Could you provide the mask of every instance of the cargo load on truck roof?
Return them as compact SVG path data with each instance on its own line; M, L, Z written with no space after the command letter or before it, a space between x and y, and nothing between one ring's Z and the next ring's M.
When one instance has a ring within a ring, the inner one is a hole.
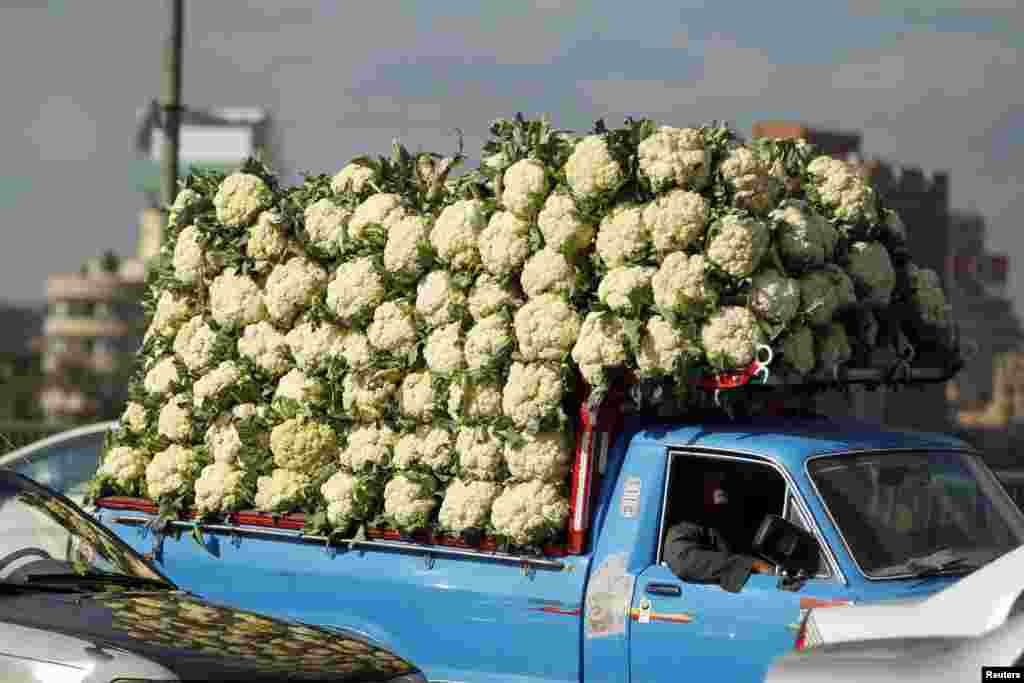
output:
M855 381L879 385L946 380L961 367L960 341L937 274L912 262L901 221L853 165L819 154L803 140L743 139L723 124L678 129L643 119L579 135L519 116L491 124L478 169L456 176L464 151L448 155L410 152L396 141L390 157L356 157L335 175L312 175L290 188L261 163L251 159L237 173L192 172L171 208L159 257L152 266L146 304L151 317L124 414L111 437L90 497L139 497L168 517L284 520L326 537L371 533L491 547L580 547L569 520L585 503L596 421L615 423L624 402L668 416L723 406L723 395L802 395Z

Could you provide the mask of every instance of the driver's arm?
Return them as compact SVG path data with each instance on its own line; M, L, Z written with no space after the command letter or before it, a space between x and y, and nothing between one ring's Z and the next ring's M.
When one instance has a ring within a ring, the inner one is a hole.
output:
M739 592L745 584L754 568L754 564L760 562L751 557L732 553L717 534L698 525L688 522L680 522L669 529L666 538L664 560L678 577L685 581L704 583L716 583L729 592Z

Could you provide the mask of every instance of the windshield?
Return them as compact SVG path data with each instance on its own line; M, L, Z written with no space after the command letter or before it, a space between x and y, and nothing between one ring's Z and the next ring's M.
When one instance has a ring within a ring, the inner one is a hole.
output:
M807 465L812 479L860 569L871 578L895 578L945 570L970 571L1024 543L1024 520L986 466L970 454L951 452L902 452L831 456L814 459Z
M59 499L13 474L0 472L0 583L20 583L51 575L114 574L164 582L164 578L154 571L126 545L81 512Z

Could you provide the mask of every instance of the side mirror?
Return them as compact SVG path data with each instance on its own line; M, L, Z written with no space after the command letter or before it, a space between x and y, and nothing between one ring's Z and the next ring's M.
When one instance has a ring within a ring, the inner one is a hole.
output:
M812 534L776 515L771 514L766 516L755 535L753 542L753 550L767 560L780 567L787 575L808 577L813 575L818 569L820 550L818 542Z

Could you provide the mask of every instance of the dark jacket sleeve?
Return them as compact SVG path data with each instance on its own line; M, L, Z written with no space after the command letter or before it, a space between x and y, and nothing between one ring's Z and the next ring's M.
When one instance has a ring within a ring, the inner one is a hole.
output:
M700 583L714 583L731 592L739 592L748 580L752 571L753 557L731 553L725 540L714 530L689 522L681 522L670 528L666 537L664 560L678 577L685 581Z

